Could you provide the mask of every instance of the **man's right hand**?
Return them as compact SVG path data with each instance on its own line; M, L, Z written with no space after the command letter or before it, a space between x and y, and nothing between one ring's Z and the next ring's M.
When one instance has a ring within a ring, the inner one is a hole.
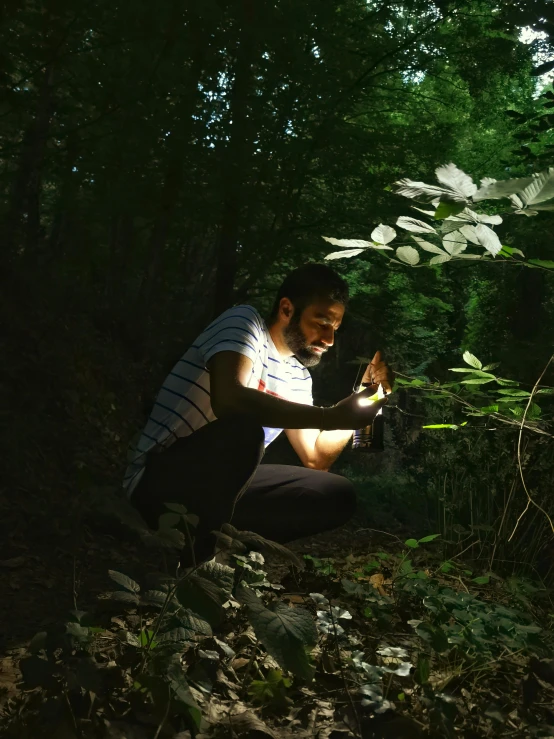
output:
M345 430L357 430L371 424L379 411L388 401L387 397L376 401L369 405L363 402L376 394L379 385L374 385L364 388L362 392L355 393L342 400L334 406L325 410L326 421L325 425L329 428Z

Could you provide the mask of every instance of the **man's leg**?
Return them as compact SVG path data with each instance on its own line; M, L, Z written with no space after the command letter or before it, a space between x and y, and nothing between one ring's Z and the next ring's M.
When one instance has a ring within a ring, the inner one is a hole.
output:
M222 524L231 520L236 499L248 484L255 472L263 455L264 447L264 432L261 426L244 417L230 417L209 423L189 436L180 438L164 451L148 455L145 472L131 497L131 502L138 510L151 528L157 528L159 515L167 510L164 504L168 502L180 503L199 517L199 524L195 534L195 553L197 560L201 561L213 555L215 539L210 532L219 529Z
M336 528L344 524L354 515L356 508L356 496L352 483L345 478L335 474L301 467L284 465L260 465L246 490L237 502L231 523L239 530L251 530L269 539L283 543Z

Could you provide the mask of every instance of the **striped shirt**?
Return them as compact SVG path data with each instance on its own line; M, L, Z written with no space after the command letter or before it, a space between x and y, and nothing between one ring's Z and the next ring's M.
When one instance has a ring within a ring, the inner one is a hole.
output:
M143 474L147 453L157 448L170 446L176 439L190 434L215 419L210 400L210 373L206 365L215 354L224 351L232 351L249 357L254 365L247 386L287 400L313 405L311 373L294 357L284 358L279 355L263 319L255 309L242 304L228 310L211 323L179 360L166 378L158 394L149 418L135 447L130 453L130 462L124 477L123 485L130 496ZM281 433L282 429L265 427L265 446L269 444Z

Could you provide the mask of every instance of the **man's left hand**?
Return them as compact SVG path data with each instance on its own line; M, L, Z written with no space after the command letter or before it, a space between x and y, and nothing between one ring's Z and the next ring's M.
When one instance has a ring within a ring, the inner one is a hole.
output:
M370 364L370 371L373 384L381 384L386 394L391 393L394 382L394 374L390 367L385 362L382 358L380 351L377 351L374 356Z

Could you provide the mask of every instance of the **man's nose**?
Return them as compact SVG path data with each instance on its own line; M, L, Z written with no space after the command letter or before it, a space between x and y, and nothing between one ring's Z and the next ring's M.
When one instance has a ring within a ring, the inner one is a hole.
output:
M333 346L334 342L334 329L331 327L323 333L321 337L322 342L327 346L329 347Z

